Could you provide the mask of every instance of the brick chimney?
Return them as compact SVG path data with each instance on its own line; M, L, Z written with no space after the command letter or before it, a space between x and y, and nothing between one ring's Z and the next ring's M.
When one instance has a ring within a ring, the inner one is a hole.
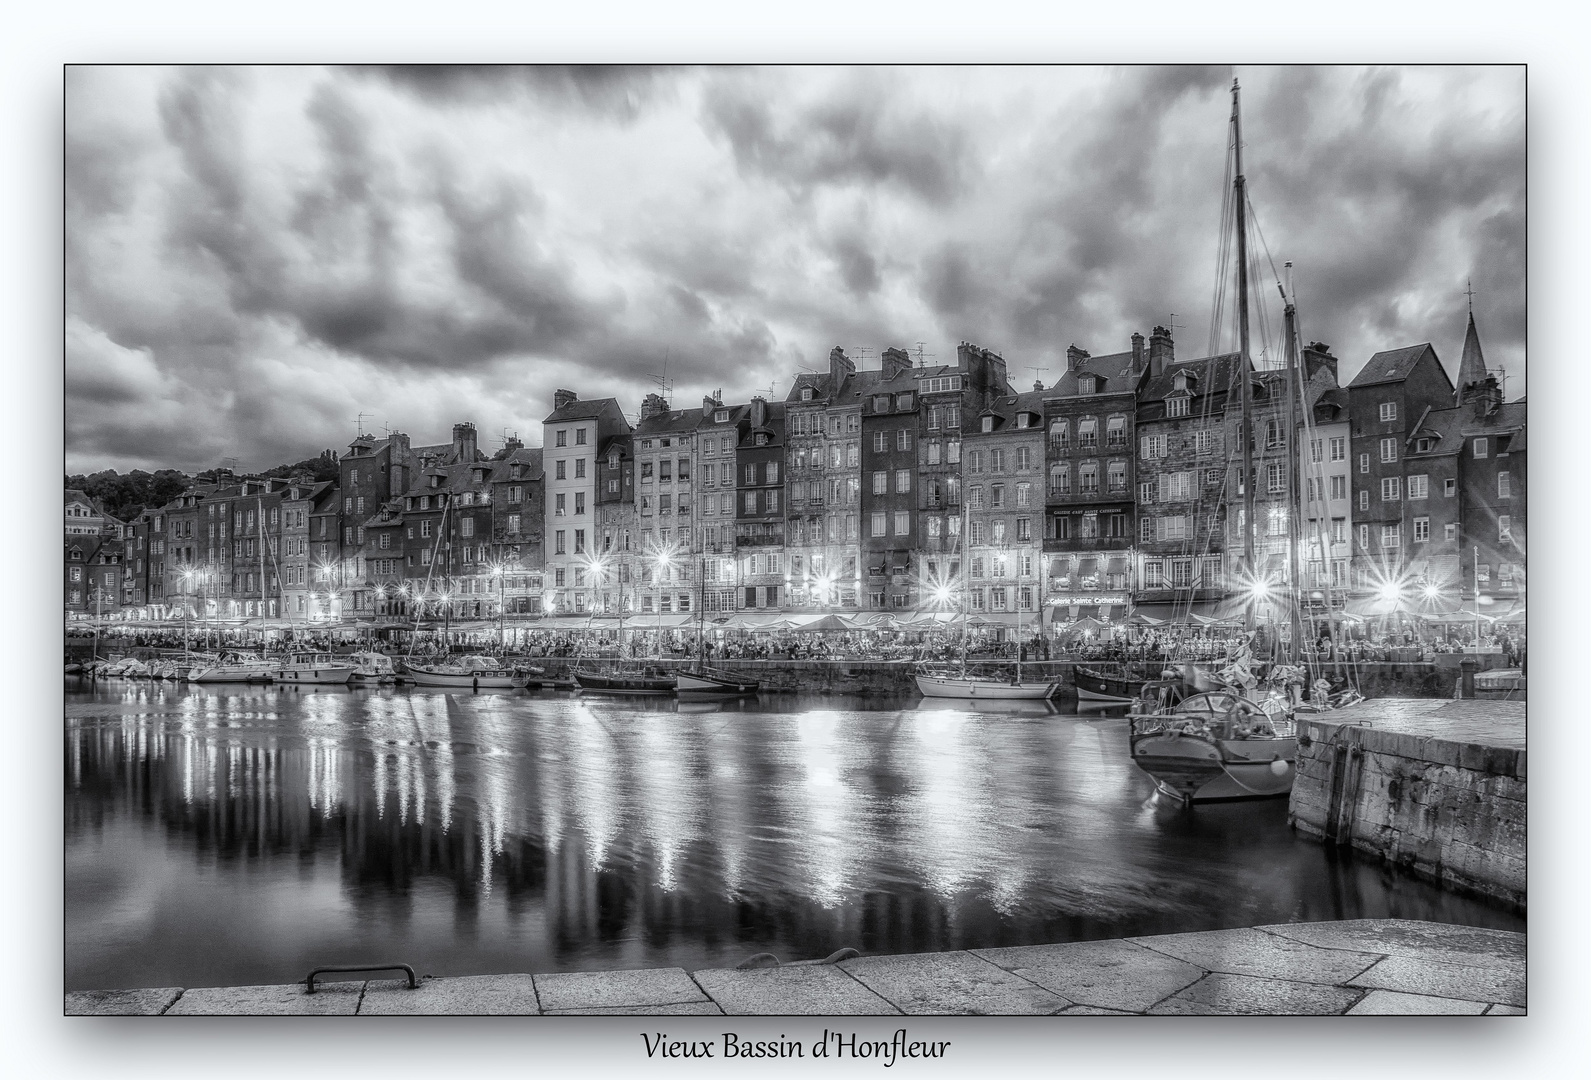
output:
M849 377L854 376L856 370L854 362L846 356L842 347L835 346L832 350L829 358L831 382L830 391L831 395L836 395L842 390L844 383Z
M453 443L454 457L456 461L467 463L475 461L477 448L477 432L474 424L470 422L466 422L453 425Z
M1067 365L1068 371L1076 371L1090 356L1089 351L1082 349L1073 344L1067 348Z
M1162 326L1154 326L1149 343L1149 363L1151 376L1160 376L1174 361L1174 352L1173 341L1169 330Z
M554 393L554 410L561 409L571 404L578 399L578 395L573 391L565 389L556 389Z
M904 373L909 373L912 368L911 358L905 350L893 347L885 349L882 355L882 362L883 380L888 381L892 380Z
M1145 340L1142 334L1135 331L1131 336L1132 370L1136 374L1142 371L1145 363Z
M644 399L640 408L640 419L643 421L657 415L669 413L669 402L657 393L649 393Z
M1330 354L1329 345L1319 341L1310 343L1304 348L1305 370L1305 379L1312 378L1321 370L1329 370L1332 384L1338 386L1338 359Z
M720 388L712 395L704 395L702 402L702 409L704 414L704 418L710 418L710 414L716 410L722 407L722 392Z
M750 416L752 428L766 426L768 415L768 404L765 398L753 397L751 401L751 412Z
M1472 405L1474 416L1478 419L1487 419L1498 411L1502 403L1502 396L1499 383L1495 375L1488 373L1480 381L1467 384L1464 388L1465 400Z

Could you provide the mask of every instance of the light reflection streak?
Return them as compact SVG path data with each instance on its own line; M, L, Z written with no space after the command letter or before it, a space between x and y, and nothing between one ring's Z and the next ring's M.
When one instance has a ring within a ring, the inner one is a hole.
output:
M854 802L841 781L842 760L839 751L839 716L832 712L813 712L795 718L797 760L802 772L803 786L793 793L795 805L790 808L801 823L792 830L803 859L813 899L827 909L841 905L847 898L850 869L855 860L854 845L865 840L861 821L856 819Z

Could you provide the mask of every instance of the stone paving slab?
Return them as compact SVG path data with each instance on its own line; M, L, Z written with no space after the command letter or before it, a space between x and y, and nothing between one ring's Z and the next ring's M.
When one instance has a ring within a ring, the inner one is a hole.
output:
M1347 1015L1481 1015L1488 1009L1487 1003L1376 989L1372 991L1347 1011Z
M1149 1009L1150 1015L1337 1015L1343 1013L1363 995L1361 991L1345 987L1223 973L1212 973L1205 978Z
M185 990L182 996L164 1015L335 1015L352 1016L357 1012L364 981L347 982L318 983L315 994L308 994L303 983L263 986L203 988Z
M67 1015L708 1015L1189 1014L1523 1014L1526 1003L1525 934L1409 920L1353 920L1318 924L1294 924L1138 938L898 956L856 957L836 965L794 965L754 970L708 969L689 974L680 968L427 979L413 991L401 980L327 982L312 996L301 985L72 992L63 998Z
M1408 956L1389 956L1363 974L1351 980L1348 985L1520 1006L1527 1005L1524 965L1511 963L1488 967L1454 964Z
M750 970L720 969L697 971L694 977L702 988L730 1015L898 1015L901 1011L836 965L821 965Z
M1106 1009L1140 1012L1173 993L1194 983L1205 974L1204 969L1124 940L1097 941L977 950L973 953L1072 1002Z
M839 964L845 971L908 1015L1015 1015L1052 1014L1072 1002L971 953L960 951L945 953L854 958Z
M1382 957L1377 953L1325 949L1249 928L1211 931L1128 939L1139 945L1170 956L1211 972L1332 985L1342 984L1367 970Z
M675 967L659 969L540 974L533 977L542 1010L550 1012L582 1009L635 1007L639 1008L707 1001L707 996L683 969Z
M1526 934L1485 928L1404 920L1346 920L1326 923L1267 924L1256 929L1319 947L1391 955L1416 956L1434 960L1488 966L1504 960L1522 963L1526 960Z
M516 974L423 979L417 989L410 989L407 980L373 980L368 983L358 1010L359 1015L536 1015L540 1012L532 975Z
M162 1015L183 993L182 988L170 987L127 990L93 991L78 991L65 993L64 1014L70 1016L100 1015L145 1016Z
M1522 750L1526 748L1526 702L1504 700L1467 700L1376 698L1337 711L1310 718L1332 723L1368 723L1377 730L1489 747Z
M723 1010L710 999L698 1002L691 1002L656 1006L593 1008L558 1010L551 1010L545 1015L724 1015Z

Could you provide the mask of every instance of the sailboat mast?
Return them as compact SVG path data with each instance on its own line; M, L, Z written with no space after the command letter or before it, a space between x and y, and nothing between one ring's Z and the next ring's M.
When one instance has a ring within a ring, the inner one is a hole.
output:
M1303 428L1298 422L1302 396L1302 377L1297 334L1296 305L1293 298L1283 291L1287 368L1285 374L1286 431L1294 432L1294 437L1283 444L1287 449L1288 504L1287 509L1289 520L1287 530L1291 641L1288 653L1289 661L1302 655L1302 628L1300 605L1304 584L1300 575L1298 540L1303 531L1303 518L1298 467L1303 444L1298 434Z
M1246 230L1246 186L1242 165L1242 144L1240 114L1240 92L1238 81L1234 79L1232 90L1233 100L1232 122L1234 150L1234 191L1237 249L1239 356L1239 375L1241 387L1241 430L1239 435L1242 447L1244 508L1243 531L1245 576L1252 582L1254 578L1254 502L1252 392L1250 376L1249 335L1249 293ZM1250 604L1246 622L1252 627L1254 612Z
M704 543L702 553L699 560L698 609L698 670L705 668L705 570L706 560Z
M257 536L259 541L258 562L260 589L261 645L262 656L265 650L266 621L265 617L266 601L265 554L266 536L262 497L257 495Z

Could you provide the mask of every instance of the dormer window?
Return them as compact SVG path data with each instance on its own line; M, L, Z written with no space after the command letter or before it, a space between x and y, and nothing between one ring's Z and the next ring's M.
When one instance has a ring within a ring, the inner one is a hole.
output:
M611 470L617 470L620 466L620 453L617 449L610 451L608 458L608 468Z
M1188 390L1188 383L1187 374L1180 372L1173 377L1173 386L1175 390L1184 391Z
M1020 429L1028 429L1031 425L1031 418L1030 414L1024 413L1019 413L1016 418L1016 426Z
M766 446L768 443L768 434L758 433L755 438L755 445L760 446Z
M813 398L813 391L811 387L803 387L801 393L801 400L804 402L810 402Z
M985 433L993 432L994 418L991 416L985 416L981 418L981 431Z
M873 402L873 411L876 413L885 413L889 411L890 399L888 395L879 395L874 397Z
M1427 437L1423 437L1416 440L1416 452L1428 452L1433 449L1435 443L1434 439Z
M727 422L729 415L728 410L721 409L714 412L713 419L715 423L722 423ZM810 396L810 390L803 390L803 400L808 400Z
M425 510L429 508L429 496L421 496L419 499L419 507L421 510Z
M1171 417L1182 417L1188 415L1190 398L1186 396L1174 396L1166 398L1166 416Z

